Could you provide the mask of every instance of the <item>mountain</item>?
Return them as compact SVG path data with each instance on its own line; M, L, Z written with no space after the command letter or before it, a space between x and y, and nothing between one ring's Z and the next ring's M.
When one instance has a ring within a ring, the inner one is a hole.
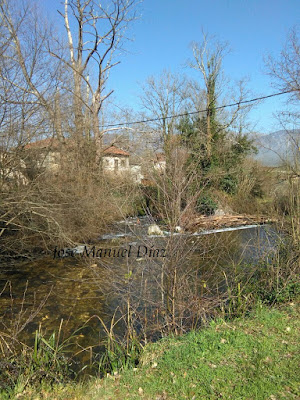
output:
M266 135L262 134L255 134L255 143L258 149L258 154L255 155L254 158L259 161L263 164L267 166L273 166L275 167L280 165L286 160L291 160L295 155L300 156L300 129L295 130L288 130L290 131L283 130L277 131Z

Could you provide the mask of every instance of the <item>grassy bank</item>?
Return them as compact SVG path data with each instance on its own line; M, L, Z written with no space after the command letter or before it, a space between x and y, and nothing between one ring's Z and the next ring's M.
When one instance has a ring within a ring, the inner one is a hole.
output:
M221 320L212 323L202 330L178 337L170 337L145 347L139 368L128 370L101 380L93 379L89 383L50 387L42 386L35 390L28 388L23 392L21 383L12 398L27 399L142 399L239 399L298 399L300 395L299 377L300 373L299 322L300 300L277 308L258 307L249 317L235 320L229 323Z

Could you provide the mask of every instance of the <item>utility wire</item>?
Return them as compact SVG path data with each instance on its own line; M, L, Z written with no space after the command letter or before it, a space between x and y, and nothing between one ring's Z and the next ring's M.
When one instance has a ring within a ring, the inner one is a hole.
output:
M103 125L103 128L117 127L126 126L142 123L153 122L165 119L175 118L176 117L180 117L188 115L192 115L208 111L208 109L202 109L204 110L200 110L191 112L185 112L180 114L170 115L170 116L154 118L150 119L146 119L132 122L122 123ZM247 100L242 101L221 106L215 107L216 110L236 106L253 102L285 94L290 93L293 91L289 90L287 91L286 91L275 93L268 95Z

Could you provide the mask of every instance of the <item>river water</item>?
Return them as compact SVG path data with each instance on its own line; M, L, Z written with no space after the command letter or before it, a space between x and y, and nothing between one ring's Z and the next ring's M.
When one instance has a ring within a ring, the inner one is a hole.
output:
M225 266L234 263L257 263L261 260L268 261L274 252L279 238L271 225L221 229L217 231L205 231L198 234L175 234L171 236L166 230L163 237L147 236L148 226L154 222L145 218L130 218L115 224L92 245L81 245L73 252L74 256L62 257L67 254L66 249L55 249L47 256L34 261L2 265L0 272L0 330L13 329L24 342L32 343L35 330L41 325L46 336L58 329L59 325L63 319L63 330L62 339L68 337L80 327L82 328L74 339L73 347L100 346L103 338L103 331L99 316L108 326L116 308L119 304L119 297L130 278L133 295L139 296L141 275L154 276L154 271L162 265L176 251L178 263L185 264L198 270L211 271L215 268L216 274ZM81 362L86 363L92 352L82 352ZM133 275L137 280L132 280Z

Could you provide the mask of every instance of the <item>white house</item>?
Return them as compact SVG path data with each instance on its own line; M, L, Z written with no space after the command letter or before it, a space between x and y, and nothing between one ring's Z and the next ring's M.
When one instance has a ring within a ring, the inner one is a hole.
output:
M104 150L103 153L102 159L103 163L103 169L109 171L111 171L117 173L121 173L129 170L130 169L129 160L129 153L113 145Z
M29 143L23 147L27 151L27 155L25 158L28 162L28 155L31 154L36 163L37 168L41 168L42 167L55 173L60 167L60 160L61 142L57 139L51 138L44 139Z
M153 165L154 169L158 171L159 172L164 172L166 168L166 159L164 154L162 153L157 153L156 152L155 157L152 161L153 161Z
M24 147L28 152L34 156L33 158L36 162L36 166L44 168L52 172L56 172L60 167L60 155L61 151L67 151L73 148L72 143L69 139L63 143L55 138L48 138L29 143ZM136 183L141 184L144 178L141 165L130 164L130 154L126 151L114 145L111 145L102 151L102 164L103 170L112 175L117 176L125 175L131 178ZM166 167L166 162L164 154L160 153L155 155L155 159L152 159L153 164L153 168L159 172L163 172ZM31 158L27 157L25 158L29 159Z
M130 171L132 178L136 184L137 182L139 185L142 181L144 177L141 170L141 166L139 165L130 165Z
M141 183L143 176L141 172L141 165L130 165L129 160L130 154L127 152L113 145L103 151L102 162L103 160L103 170L116 174L130 174L131 178L133 179L135 183Z

